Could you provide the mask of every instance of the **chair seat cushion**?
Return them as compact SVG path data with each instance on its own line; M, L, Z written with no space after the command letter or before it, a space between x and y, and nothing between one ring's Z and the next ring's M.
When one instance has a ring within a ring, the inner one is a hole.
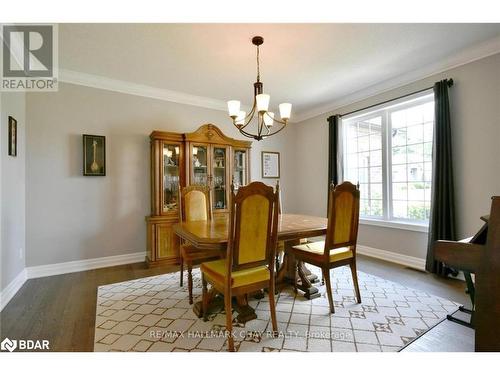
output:
M220 257L220 252L217 250L213 250L199 249L191 245L182 245L180 251L181 249L181 255L183 260L187 262L196 262L207 261L212 259L216 259Z
M232 287L236 288L261 282L270 280L270 273L267 266L261 266L238 271L232 271L231 277ZM201 264L201 271L214 280L222 284L225 282L227 268L225 259L221 259L209 262L205 262Z
M323 256L325 243L323 240L318 242L313 242L306 244L295 246L293 248L293 252L300 257L306 258L309 254L315 257L315 258ZM349 247L343 247L330 250L330 263L336 262L342 260L348 259L353 257L353 254Z

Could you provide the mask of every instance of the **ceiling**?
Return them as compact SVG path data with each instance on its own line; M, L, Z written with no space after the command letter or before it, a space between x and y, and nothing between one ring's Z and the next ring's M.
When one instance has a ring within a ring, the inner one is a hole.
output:
M59 29L59 60L60 68L109 78L224 101L236 98L250 105L252 98L252 85L256 77L255 49L251 42L252 35L263 35L265 42L261 49L261 77L265 92L271 94L271 103L293 102L293 113L297 115L308 113L366 88L450 58L472 47L500 37L500 24L60 24Z

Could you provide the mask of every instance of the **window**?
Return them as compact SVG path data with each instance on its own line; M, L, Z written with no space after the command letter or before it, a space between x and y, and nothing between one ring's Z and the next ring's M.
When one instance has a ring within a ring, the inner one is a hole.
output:
M434 109L434 97L432 92L425 92L404 101L395 101L371 111L342 119L341 131L343 156L343 179L355 183L359 183L361 196L360 205L360 218L377 223L393 223L426 226L429 218L431 195L432 161Z

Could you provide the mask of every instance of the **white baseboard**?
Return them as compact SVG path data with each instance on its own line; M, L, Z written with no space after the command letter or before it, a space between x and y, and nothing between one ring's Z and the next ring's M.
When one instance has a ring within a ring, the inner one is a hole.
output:
M419 270L425 271L425 259L415 257L401 254L384 250L374 248L362 245L357 245L356 249L357 253L371 257L402 265Z
M50 276L69 273L77 272L126 264L142 262L145 260L146 252L139 252L128 254L104 257L66 262L46 265L26 267L28 279Z
M27 280L27 273L25 268L0 292L0 311L4 310L3 309L16 294L24 284Z
M83 271L120 265L143 262L145 260L146 252L138 252L129 254L96 258L38 266L27 267L20 272L16 277L0 294L0 312L5 307L28 279L50 276Z

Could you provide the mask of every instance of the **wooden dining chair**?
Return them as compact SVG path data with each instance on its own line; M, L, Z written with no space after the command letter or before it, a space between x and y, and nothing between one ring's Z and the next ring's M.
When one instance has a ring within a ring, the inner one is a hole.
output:
M210 196L210 187L201 185L192 185L180 189L180 211L182 221L199 221L212 219L212 214ZM189 304L193 304L193 297L192 293L193 287L192 269L194 265L198 265L203 262L220 258L220 253L216 250L201 250L188 243L183 243L180 248L180 286L183 286L183 278L184 264L187 268L188 280Z
M275 306L275 255L277 242L279 187L275 189L260 182L253 182L248 185L239 188L236 196L232 185L231 190L229 232L226 258L201 264L203 295L203 310L206 320L206 314L208 306L208 296L207 283L211 284L214 289L224 295L224 301L226 317L226 329L228 333L228 351L234 351L234 339L232 335L232 298L268 288L273 332L277 335L277 326Z
M295 246L289 250L293 255L298 263L303 262L311 264L321 268L323 277L325 281L329 303L330 311L334 313L334 307L330 276L330 270L340 266L349 265L351 270L356 295L358 303L361 303L361 299L356 268L356 248L359 219L359 205L360 195L359 190L356 186L349 182L344 182L336 186L331 185L329 192L328 223L327 232L325 241L314 242L306 244Z

